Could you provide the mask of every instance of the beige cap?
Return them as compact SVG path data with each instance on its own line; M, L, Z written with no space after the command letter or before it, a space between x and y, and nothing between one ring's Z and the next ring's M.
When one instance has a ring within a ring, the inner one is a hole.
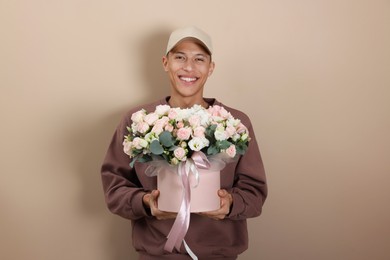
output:
M202 42L207 49L212 53L213 52L212 45L211 37L206 33L198 28L194 26L190 26L190 27L181 28L174 31L171 34L167 45L166 54L170 51L182 40L186 38L195 38Z

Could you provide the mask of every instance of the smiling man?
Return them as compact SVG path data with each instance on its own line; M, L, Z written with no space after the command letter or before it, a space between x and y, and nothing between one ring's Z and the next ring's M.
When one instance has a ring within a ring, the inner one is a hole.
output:
M203 98L205 84L214 71L215 66L212 56L213 52L211 38L203 31L195 27L185 27L172 32L168 42L166 53L162 59L163 67L170 80L170 95L155 102L134 108L126 113L117 128L112 139L101 169L102 182L108 207L112 212L132 221L133 245L139 254L139 259L149 260L174 259L180 260L191 259L224 260L235 259L248 248L248 240L247 219L260 216L267 193L267 183L261 156L251 122L247 115L240 111L227 106L213 98ZM156 184L156 177L148 177L145 173L147 166L143 163L137 162L131 168L129 156L123 152L123 145L124 137L127 133L127 126L132 125L131 115L142 108L147 112L153 112L158 105L168 105L172 107L189 108L195 105L200 105L206 108L217 105L225 108L233 117L238 119L248 128L250 139L247 151L236 160L227 164L221 171L221 188L218 192L220 203L220 208L213 211L198 213L192 213L189 227L185 237L186 244L182 244L180 248L169 251L164 249L168 234L177 216L175 212L166 212L159 210L157 202L159 195ZM186 247L187 243L191 250Z
M190 107L196 104L200 104L206 107L209 105L203 100L203 92L204 86L208 78L213 72L215 65L211 57L211 41L205 33L193 27L176 30L172 34L169 41L166 54L163 58L163 66L169 77L171 85L171 95L169 102L172 106L185 107Z

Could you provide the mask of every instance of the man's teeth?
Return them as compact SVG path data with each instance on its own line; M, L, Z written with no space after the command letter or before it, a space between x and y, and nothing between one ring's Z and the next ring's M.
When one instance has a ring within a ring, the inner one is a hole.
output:
M192 82L196 80L196 78L182 77L179 78L182 80L188 82Z

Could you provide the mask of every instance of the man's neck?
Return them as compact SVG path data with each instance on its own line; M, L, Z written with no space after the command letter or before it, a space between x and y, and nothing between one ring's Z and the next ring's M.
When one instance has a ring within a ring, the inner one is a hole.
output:
M210 105L202 98L195 99L193 98L185 98L179 97L181 98L176 98L173 96L172 95L168 101L168 102L171 107L188 108L189 108L195 105L200 105L206 108Z

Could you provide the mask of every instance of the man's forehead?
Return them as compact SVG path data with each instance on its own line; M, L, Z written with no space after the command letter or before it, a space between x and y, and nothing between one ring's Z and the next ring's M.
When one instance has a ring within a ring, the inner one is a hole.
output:
M189 54L198 55L209 56L209 55L200 44L200 43L194 40L190 39L186 39L184 40L179 42L171 51L171 53L178 53Z

